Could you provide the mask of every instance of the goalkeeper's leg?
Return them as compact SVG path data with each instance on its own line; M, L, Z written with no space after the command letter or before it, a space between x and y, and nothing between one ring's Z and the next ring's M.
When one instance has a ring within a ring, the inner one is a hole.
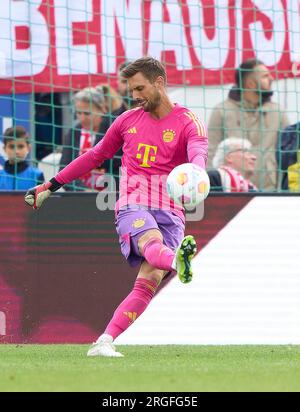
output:
M192 274L191 261L196 252L196 245L192 236L188 236L182 240L183 230L176 231L167 230L163 237L161 232L158 228L155 219L146 211L142 210L136 211L126 210L118 215L117 229L120 236L121 249L123 254L131 264L136 264L142 262L138 276L132 291L116 310L104 333L90 349L87 356L111 356L118 357L123 356L118 352L116 352L112 344L114 340L134 322L143 312L147 307L154 295L157 288L165 274L170 271L176 270L181 281L185 283L189 282L192 278ZM176 252L170 248L177 244L177 248ZM178 223L173 225L177 229ZM142 227L145 231L140 231Z
M157 230L149 230L139 239L139 249L141 253L150 264L154 267L168 271L176 270L178 276L181 282L188 283L192 280L193 275L192 266L192 260L197 251L196 243L194 237L190 235L184 237L178 246L176 252L175 252L163 243L162 233Z
M132 291L119 306L114 313L113 317L106 328L105 332L99 337L96 343L92 346L88 352L88 356L122 357L123 355L115 350L112 342L122 333L142 314L149 304L153 297L160 283L167 271L155 268L146 261L144 261L141 266L140 270ZM175 257L175 261L178 275L182 282L187 283L192 279L191 261L196 252L196 245L193 237L188 236L183 239L176 253ZM171 258L167 255L167 259Z
M115 351L113 344L113 341L133 323L145 310L152 299L156 291L158 286L166 272L162 270L156 269L147 262L145 260L141 266L139 273L134 285L133 289L130 293L118 307L115 311L113 316L106 328L104 333L100 336L95 344L88 350L88 356L123 357L121 353Z

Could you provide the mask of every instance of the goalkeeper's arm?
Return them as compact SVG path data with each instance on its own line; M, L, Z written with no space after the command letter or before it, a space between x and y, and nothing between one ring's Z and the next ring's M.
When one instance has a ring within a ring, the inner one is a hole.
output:
M69 183L92 170L99 165L99 161L101 163L102 159L100 156L96 157L95 152L96 146L81 156L80 156L74 160L62 170L53 178L48 182L37 186L28 190L25 196L25 202L31 206L35 209L39 209L47 198L51 195L51 193L56 191L65 184Z
M79 178L94 169L99 167L106 160L112 158L119 149L123 142L122 135L119 130L119 125L122 121L122 114L113 124L107 132L104 138L92 149L75 159L48 182L28 190L25 196L25 202L35 209L39 209L43 203L51 194L51 193L56 191L65 184L67 184Z

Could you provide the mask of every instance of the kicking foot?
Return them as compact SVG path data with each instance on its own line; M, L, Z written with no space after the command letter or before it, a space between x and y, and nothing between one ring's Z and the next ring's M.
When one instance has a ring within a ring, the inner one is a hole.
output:
M182 283L187 283L191 282L193 275L192 267L191 266L191 262L197 251L197 248L195 240L193 236L189 235L182 240L181 244L177 250L175 260L176 258L176 267L177 273L179 278Z
M88 351L87 356L91 357L92 356L114 357L123 357L124 355L116 351L116 350L113 344L112 345L113 340L112 336L105 334L100 337L96 343L94 343Z

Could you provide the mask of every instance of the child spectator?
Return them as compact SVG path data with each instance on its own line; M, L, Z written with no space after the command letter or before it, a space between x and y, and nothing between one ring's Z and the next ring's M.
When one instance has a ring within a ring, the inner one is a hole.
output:
M5 163L3 168L0 172L0 190L27 190L31 187L44 182L44 177L42 172L36 168L32 167L26 159L31 149L29 141L29 137L24 127L20 126L15 126L5 130L3 138L4 150L8 159Z

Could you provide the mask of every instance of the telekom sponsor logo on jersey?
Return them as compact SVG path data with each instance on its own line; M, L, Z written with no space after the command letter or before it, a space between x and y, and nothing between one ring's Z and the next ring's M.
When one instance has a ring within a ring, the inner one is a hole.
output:
M152 146L147 144L143 144L141 142L138 146L138 152L136 156L137 159L142 159L142 161L139 165L139 166L147 168L151 167L152 166L148 163L151 162L155 162L156 158L157 150L157 146Z

